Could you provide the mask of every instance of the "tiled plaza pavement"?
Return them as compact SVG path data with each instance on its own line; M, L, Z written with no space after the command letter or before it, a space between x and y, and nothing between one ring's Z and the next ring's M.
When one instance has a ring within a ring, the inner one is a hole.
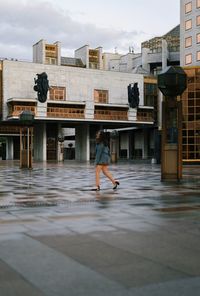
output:
M199 166L184 166L182 182L160 182L160 165L125 163L111 164L110 169L113 174L120 182L120 186L116 191L112 191L112 185L102 176L101 192L90 191L94 186L94 168L92 164L70 162L41 164L35 162L32 170L19 169L18 163L6 161L0 161L0 296L7 296L50 296L87 296L106 295L161 296L200 296L200 181Z

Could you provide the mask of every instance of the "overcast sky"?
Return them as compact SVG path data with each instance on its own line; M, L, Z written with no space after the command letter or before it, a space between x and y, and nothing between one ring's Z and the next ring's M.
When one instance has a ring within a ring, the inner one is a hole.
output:
M48 43L61 42L61 55L74 57L74 50L87 44L92 48L102 46L104 52L110 52L127 53L130 46L133 47L135 52L140 52L140 46L142 42L156 36L162 36L180 23L180 0L103 0L99 1L91 0L0 0L0 57L7 58L16 58L24 60L32 60L32 45L42 39L46 40Z

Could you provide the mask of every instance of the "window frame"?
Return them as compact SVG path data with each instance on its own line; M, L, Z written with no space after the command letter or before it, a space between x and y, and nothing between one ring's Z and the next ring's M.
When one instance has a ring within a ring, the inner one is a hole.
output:
M200 33L197 33L196 36L196 43L199 44L200 44Z
M196 18L196 25L199 26L200 26L200 15L197 15Z
M187 14L191 12L192 10L192 2L191 1L185 4L185 14Z
M65 101L66 99L66 87L56 86L51 86L49 92L49 99L55 101Z
M185 48L191 47L192 45L192 36L188 36L190 37L186 37L185 40ZM188 42L188 46L187 44Z
M108 90L100 89L94 89L94 103L108 104L109 100L109 92Z
M192 19L189 19L185 21L185 30L187 31L191 29L192 29ZM188 27L187 24L190 24Z
M186 54L185 57L185 64L187 65L192 64L192 53L188 53L190 54ZM187 62L187 58L189 58L190 56L190 60L188 61Z

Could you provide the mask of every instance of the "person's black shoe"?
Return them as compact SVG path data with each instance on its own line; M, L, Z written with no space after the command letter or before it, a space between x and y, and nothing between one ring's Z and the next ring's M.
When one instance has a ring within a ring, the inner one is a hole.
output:
M97 186L96 189L96 191L100 191L100 186Z
M115 186L114 184L113 190L117 189L117 186L120 185L119 181L115 181Z

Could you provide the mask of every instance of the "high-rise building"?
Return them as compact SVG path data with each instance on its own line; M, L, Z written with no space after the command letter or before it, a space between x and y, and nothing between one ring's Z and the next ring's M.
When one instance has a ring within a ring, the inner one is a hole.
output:
M180 41L181 45L180 48L180 60L181 66L200 66L200 0L181 0L180 3L180 24L181 22L180 31Z
M183 162L200 162L200 0L180 0L180 40L181 44L180 49L180 64L184 69L187 75L187 88L181 97L183 105Z

